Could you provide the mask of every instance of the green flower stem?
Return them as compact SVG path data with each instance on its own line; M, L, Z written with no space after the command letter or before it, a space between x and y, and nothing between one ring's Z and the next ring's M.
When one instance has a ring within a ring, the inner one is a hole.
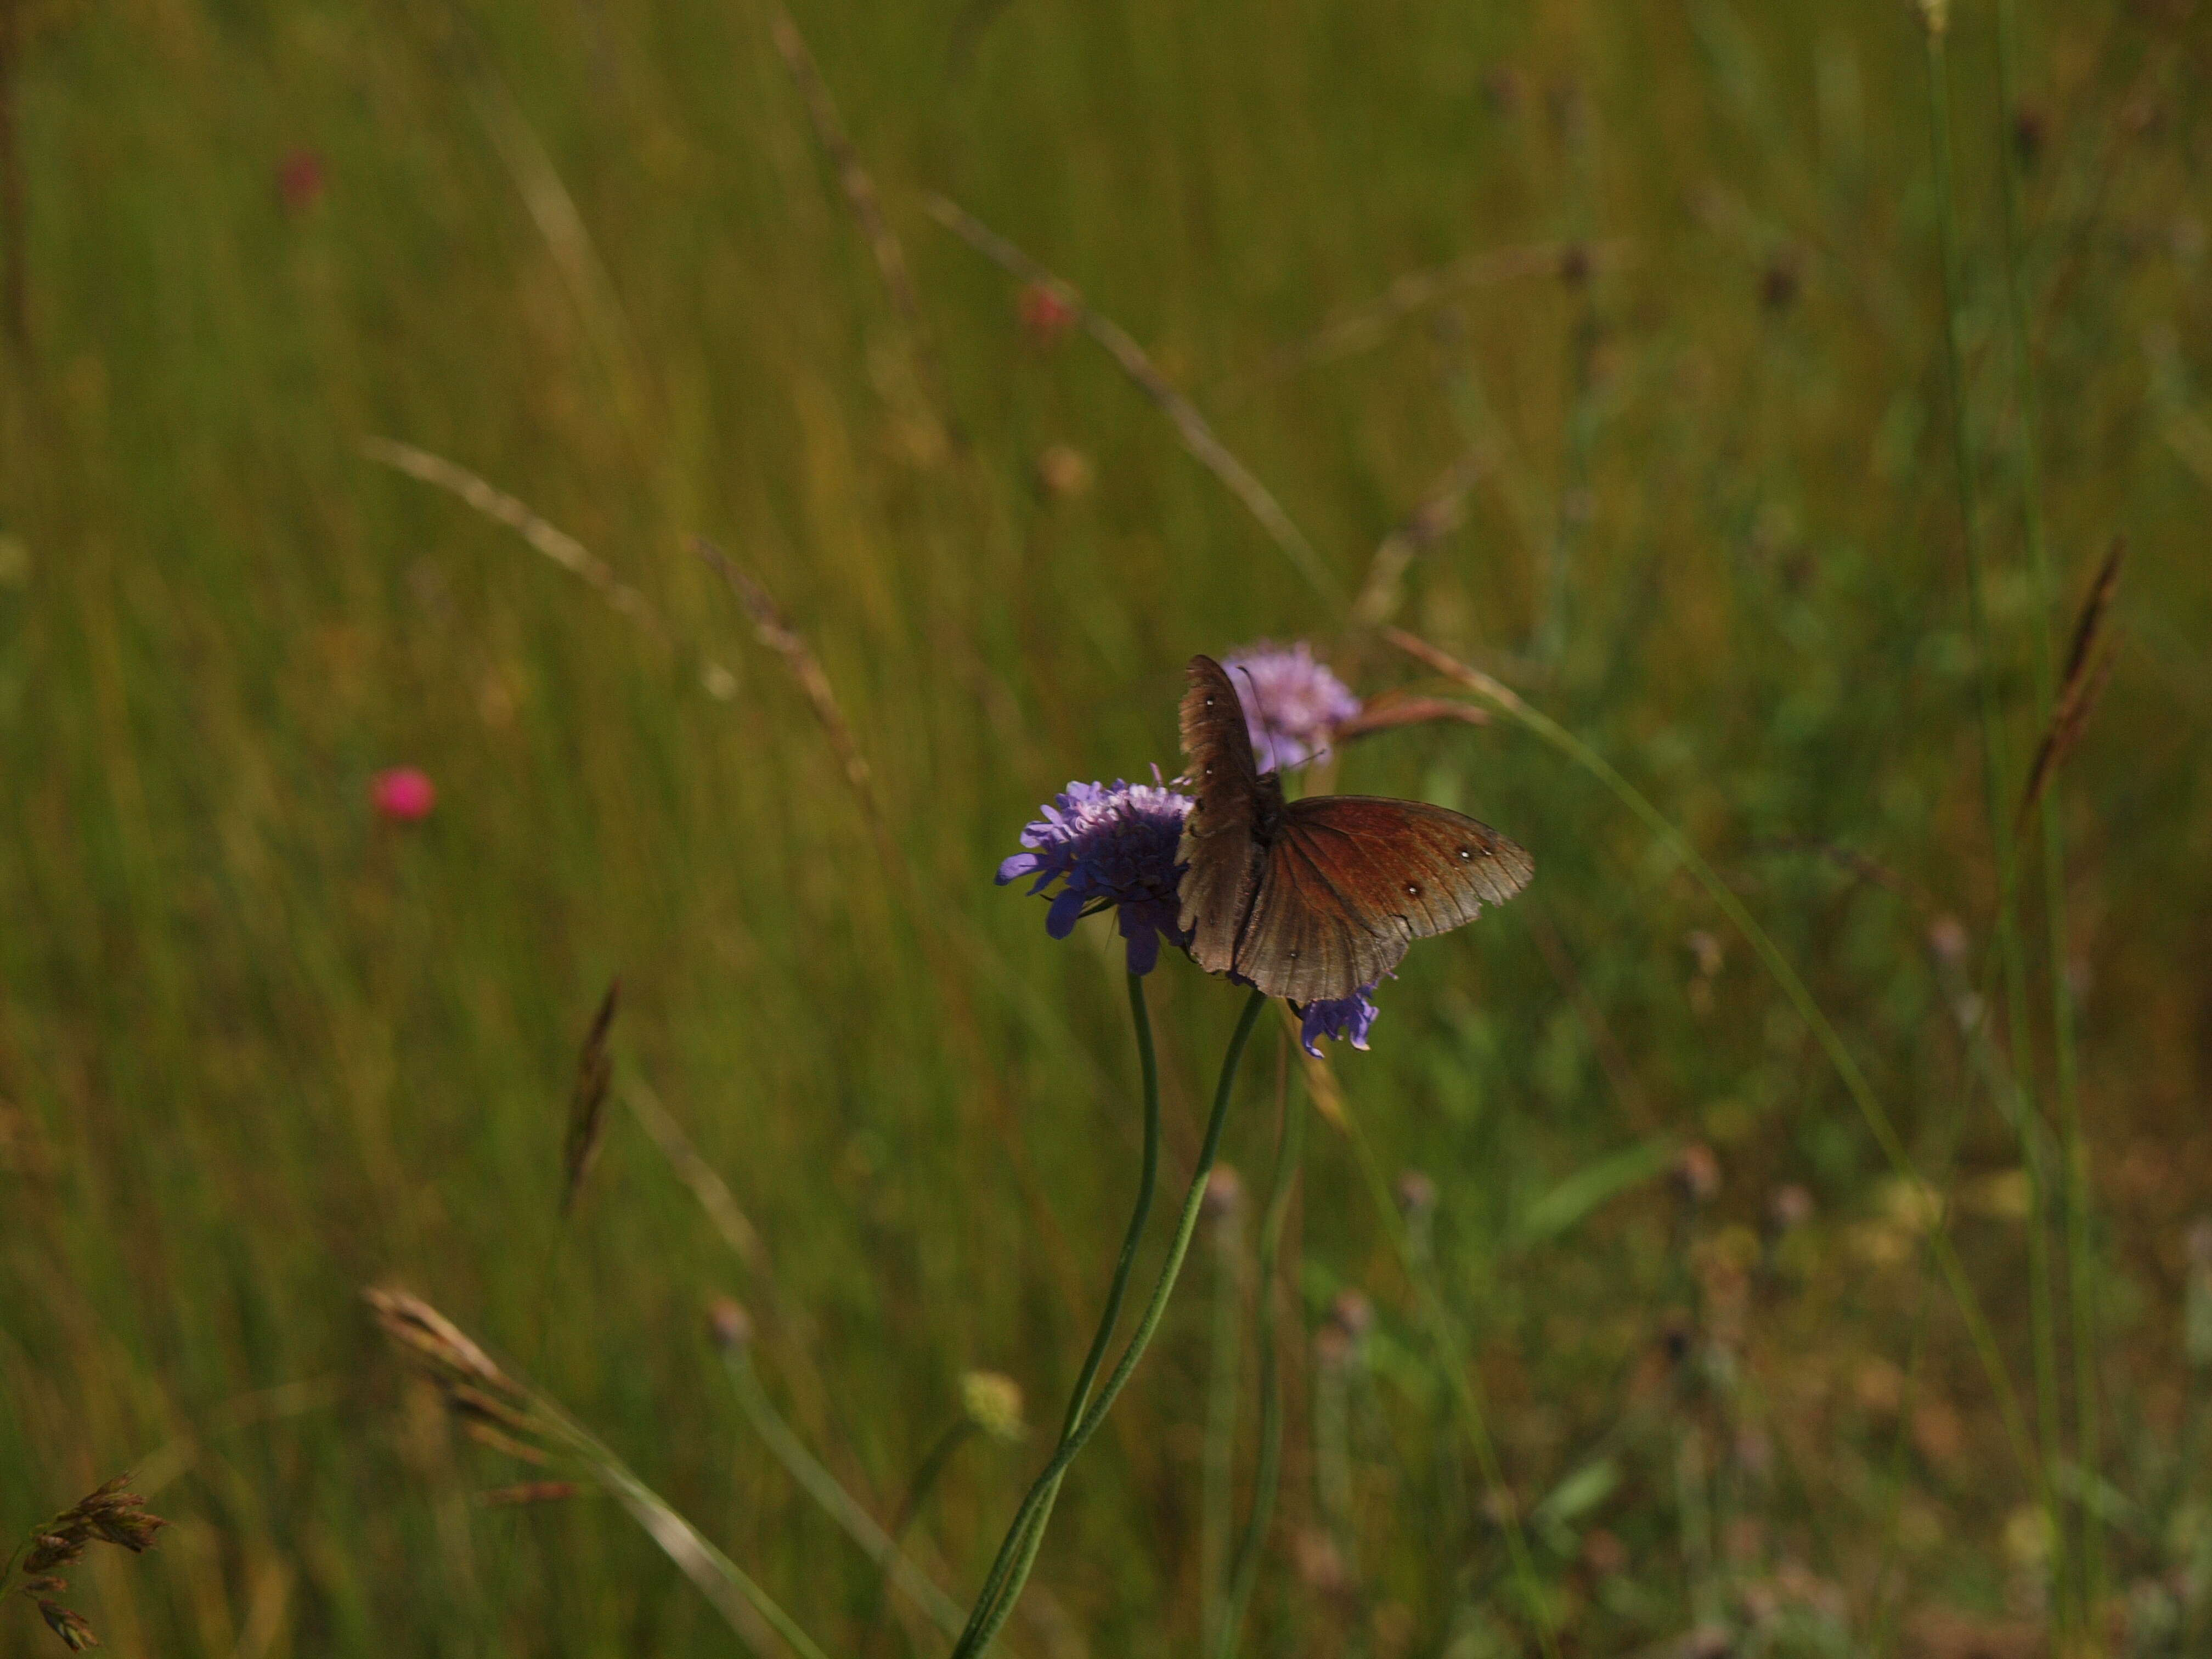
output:
M1088 1379L1080 1384L1070 1415L1073 1425L1050 1463L1034 1484L1009 1529L983 1594L979 1599L952 1659L972 1659L984 1652L1012 1610L1038 1550L1060 1481L1073 1461L1102 1423L1129 1378L1161 1322L1198 1223L1207 1180L1215 1161L1239 1063L1266 997L1255 988L1249 996L1225 1054L1213 1104L1195 1168L1161 1274L1129 1342L1097 1395L1085 1408L1080 1401Z
M1234 1659L1272 1520L1279 1486L1283 1437L1283 1389L1276 1334L1277 1278L1281 1245L1302 1161L1306 1102L1303 1087L1294 1091L1285 1107L1268 1204L1263 1217L1260 1237L1261 1272L1256 1322L1261 1406L1261 1436L1251 1505L1231 1576L1214 1650L1218 1659Z
M725 1350L725 1363L740 1404L763 1441L795 1481L847 1532L883 1575L897 1583L947 1634L958 1632L963 1617L960 1607L900 1551L895 1539L855 1500L830 1471L816 1460L774 1407L760 1381L746 1344L735 1344Z
M1144 1145L1139 1195L1126 1233L1100 1323L1073 1391L1062 1429L1062 1442L1076 1429L1116 1327L1156 1190L1160 1146L1160 1110L1157 1056L1141 975L1127 975L1127 989L1140 1066L1144 1121Z
M1141 975L1127 975L1127 992L1139 1058L1143 1101L1144 1146L1139 1188L1096 1334L1080 1370L1063 1421L1060 1444L1063 1447L1076 1431L1116 1327L1155 1194L1161 1141L1157 1058ZM1027 1501L1000 1548L960 1636L963 1645L975 1632L978 1618L997 1601L1024 1550L1030 1559L1041 1538L1042 1521L1035 1522L1041 1536L1034 1542L1018 1536L1035 1513ZM1047 1498L1042 1511L1048 1517L1056 1486Z
M1241 1358L1243 1232L1239 1206L1232 1206L1216 1217L1212 1241L1215 1255L1206 1438L1203 1455L1200 1567L1202 1650L1211 1649L1219 1629L1227 1582L1234 1497L1233 1481Z
M1606 785L1658 841L1692 873L1715 904L1745 938L1820 1045L1895 1174L1917 1180L1914 1161L1881 1102L1844 1041L1787 958L1732 889L1723 883L1684 833L1589 744L1494 678L1448 656L1417 636L1390 627L1383 634L1397 647L1477 693ZM1948 1215L1932 1235L1931 1249L1984 1370L2011 1447L2024 1472L2041 1484L2042 1468L1996 1340L1950 1236Z

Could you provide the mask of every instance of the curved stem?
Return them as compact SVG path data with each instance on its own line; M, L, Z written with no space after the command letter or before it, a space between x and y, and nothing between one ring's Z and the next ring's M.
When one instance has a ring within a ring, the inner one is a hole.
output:
M1243 1327L1243 1231L1238 1206L1231 1206L1214 1218L1212 1243L1215 1258L1207 1384L1206 1429L1203 1452L1200 1576L1201 1650L1211 1648L1219 1626L1229 1568Z
M1012 1611L1037 1553L1061 1479L1076 1455L1099 1427L1137 1365L1163 1317L1200 1215L1206 1182L1216 1158L1237 1069L1255 1023L1267 997L1255 988L1248 997L1224 1058L1208 1124L1166 1261L1129 1343L1095 1399L1084 1409L1079 1401L1071 1412L1073 1425L1050 1463L1036 1480L1010 1527L983 1594L979 1599L952 1659L971 1659L985 1651Z
M1099 1323L1072 1393L1061 1430L1060 1443L1065 1443L1078 1425L1115 1328L1156 1190L1160 1139L1160 1119L1156 1050L1140 975L1127 975L1127 994L1139 1059L1143 1102L1144 1148L1139 1191ZM963 1644L975 1633L978 1614L995 1603L1017 1559L1012 1551L1019 1528L1009 1529L960 1636ZM1026 1504L1017 1517L1018 1523L1030 1511Z
M1232 1659L1237 1650L1277 1497L1283 1435L1283 1401L1280 1361L1276 1345L1276 1274L1290 1205L1301 1164L1305 1115L1305 1095L1302 1087L1286 1104L1269 1199L1261 1230L1261 1267L1256 1324L1261 1395L1261 1438L1251 1507L1238 1547L1214 1650L1218 1659Z
M1139 1194L1117 1261L1101 1322L1078 1378L1063 1424L1063 1441L1079 1422L1116 1326L1156 1190L1160 1146L1160 1110L1157 1059L1142 977L1133 973L1127 976L1127 992L1139 1059L1144 1119L1144 1143Z

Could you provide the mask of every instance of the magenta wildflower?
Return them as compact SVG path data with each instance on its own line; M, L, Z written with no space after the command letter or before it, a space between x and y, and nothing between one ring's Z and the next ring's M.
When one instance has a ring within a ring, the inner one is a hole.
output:
M1051 938L1066 938L1081 917L1114 908L1126 946L1128 971L1148 974L1157 963L1160 937L1182 948L1188 938L1180 928L1177 890L1182 870L1176 854L1191 799L1161 785L1113 783L1073 781L1020 835L1024 851L1005 860L996 875L1000 885L1034 874L1031 894L1041 894L1056 880L1063 884L1053 898L1045 925Z
M1318 1043L1322 1037L1348 1041L1354 1048L1363 1051L1369 1049L1368 1035L1378 1012L1370 997L1376 985L1360 986L1350 997L1310 1002L1299 1010L1302 1020L1301 1042L1306 1052L1316 1060L1322 1057Z
M299 149L288 153L276 172L277 192L283 209L295 216L311 210L321 199L327 187L326 170L321 156L313 149Z
M1324 755L1335 729L1361 713L1361 701L1301 641L1285 647L1262 640L1225 656L1221 664L1238 691L1261 770L1287 770L1307 763Z
M1048 283L1034 283L1022 289L1018 303L1018 322L1030 343L1039 351L1049 351L1072 330L1079 319L1076 308L1061 293Z
M371 782L371 803L380 816L392 822L413 823L427 817L436 805L436 788L427 774L416 767L397 767L379 772Z

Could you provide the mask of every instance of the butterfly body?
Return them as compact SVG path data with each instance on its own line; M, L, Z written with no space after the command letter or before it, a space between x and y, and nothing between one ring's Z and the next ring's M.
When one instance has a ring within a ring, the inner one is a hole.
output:
M1260 771L1236 687L1218 663L1202 655L1191 659L1180 732L1195 799L1181 842L1180 926L1190 935L1192 956L1208 971L1231 973L1297 1005L1345 998L1376 983L1401 961L1413 939L1445 932L1474 919L1482 902L1500 903L1526 885L1534 871L1530 856L1511 841L1469 817L1426 804L1366 796L1321 796L1286 801L1279 773Z

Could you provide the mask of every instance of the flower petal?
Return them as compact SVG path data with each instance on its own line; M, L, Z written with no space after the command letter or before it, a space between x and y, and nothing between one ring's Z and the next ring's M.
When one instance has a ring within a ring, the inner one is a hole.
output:
M1141 918L1134 908L1126 906L1121 908L1120 921L1121 930L1127 941L1127 966L1129 973L1140 976L1149 974L1157 964L1158 954L1158 932L1150 921Z
M1056 939L1065 939L1072 933L1085 908L1085 895L1072 888L1064 890L1055 896L1048 912L1046 925L1048 936Z

